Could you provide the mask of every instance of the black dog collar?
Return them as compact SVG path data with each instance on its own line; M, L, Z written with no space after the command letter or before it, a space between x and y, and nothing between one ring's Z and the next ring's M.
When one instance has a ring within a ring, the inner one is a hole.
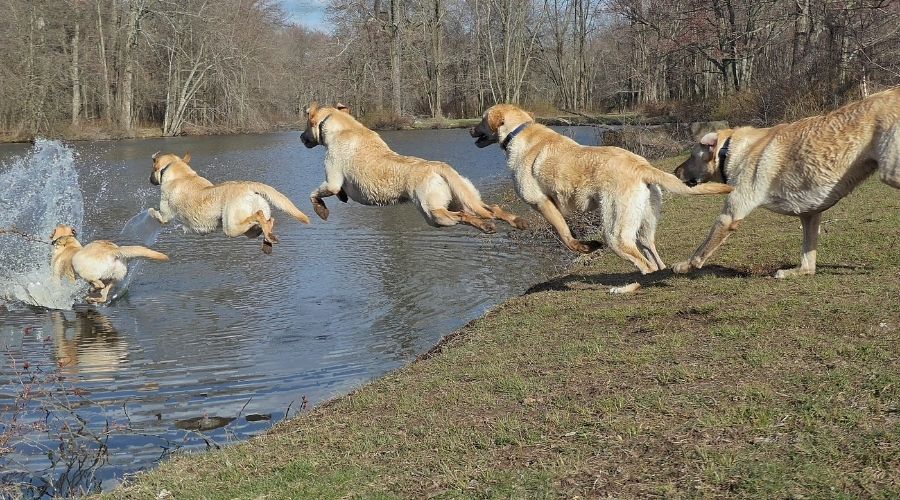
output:
M318 127L319 131L319 143L322 145L326 145L324 138L324 134L323 125L331 118L332 114L327 115L323 120L321 120Z
M718 153L718 168L723 181L727 185L728 181L725 170L725 166L729 152L731 137L729 137L720 149Z
M171 166L172 163L170 163L168 164L160 170L159 175L159 183L162 184L163 176L163 175L167 169Z
M501 142L501 146L504 150L508 148L509 143L530 124L530 122L526 122L521 124L508 134L505 139Z

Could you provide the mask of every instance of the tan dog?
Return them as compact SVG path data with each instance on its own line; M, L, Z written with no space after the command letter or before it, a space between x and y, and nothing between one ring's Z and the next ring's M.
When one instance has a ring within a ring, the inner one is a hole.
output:
M480 148L499 141L507 156L507 163L513 175L520 197L543 215L554 228L566 247L575 252L588 253L600 247L596 242L578 240L573 237L563 214L601 209L605 242L619 256L631 262L644 274L666 268L655 247L655 233L661 202L660 186L676 194L717 194L730 192L731 188L720 183L688 188L673 175L654 168L643 157L617 147L586 147L536 122L530 114L512 105L500 104L487 109L479 125L469 131Z
M58 278L67 277L74 282L76 275L92 284L92 292L99 295L87 297L87 302L106 303L111 286L124 279L127 273L127 260L134 258L145 258L160 261L167 261L168 257L164 254L142 246L119 246L107 240L98 240L82 246L76 238L76 231L70 226L61 224L56 227L51 236L53 250L51 262L51 270L54 277Z
M516 228L526 227L524 221L495 205L489 206L482 202L480 195L471 182L445 163L400 155L391 150L378 134L362 125L347 112L345 107L320 107L314 102L307 109L308 121L307 128L300 137L307 149L320 145L326 146L325 170L326 178L319 188L311 193L310 197L316 212L323 220L327 219L329 212L322 199L336 194L343 202L349 198L366 205L389 205L413 200L430 225L437 227L465 223L486 232L495 232L495 226L491 219L500 218Z
M172 154L157 153L152 156L153 166L150 183L161 187L160 209L149 209L150 215L164 224L175 218L197 233L206 234L222 227L226 236L233 237L244 235L253 239L263 233L264 239L262 249L264 253L270 254L277 239L273 231L275 222L268 202L305 224L309 224L309 218L302 212L284 195L266 184L247 181L232 181L216 185L197 174L188 164L191 154L186 154L184 159Z
M816 269L816 252L821 214L849 193L877 169L882 181L895 188L900 188L900 87L845 106L826 115L807 118L796 122L763 129L748 127L722 130L705 135L693 149L691 157L676 169L675 173L690 186L711 180L727 182L736 188L726 199L722 214L718 217L707 239L696 251L690 260L676 264L673 269L677 274L699 269L751 211L760 206L781 214L799 216L803 227L803 254L798 268L777 271L776 278L814 274Z

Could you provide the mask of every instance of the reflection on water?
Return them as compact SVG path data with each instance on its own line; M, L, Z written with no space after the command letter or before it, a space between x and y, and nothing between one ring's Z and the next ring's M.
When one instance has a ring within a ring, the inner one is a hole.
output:
M127 345L113 326L108 317L93 309L75 311L71 320L63 311L49 311L49 319L53 342L55 359L61 373L68 375L82 374L86 380L113 380L113 375L127 358Z
M520 242L501 233L487 236L469 227L429 228L412 206L366 207L351 203L334 205L328 222L278 225L280 243L271 257L243 238L184 233L177 225L163 228L154 247L172 258L166 265L141 267L132 277L127 293L111 306L62 312L36 309L13 303L0 308L0 408L17 409L20 421L37 422L48 405L38 394L59 396L49 411L59 419L55 427L26 432L15 453L0 458L6 480L40 477L44 484L65 477L69 487L113 486L125 474L152 466L161 456L178 448L202 448L230 442L260 433L288 412L346 392L415 358L439 341L440 337L560 269L566 256L555 242ZM156 237L154 227L119 234L127 221L146 208L158 206L159 190L147 182L151 154L158 151L192 152L192 166L212 181L247 179L270 183L308 211L308 194L323 180L323 150L302 148L296 132L253 136L161 139L75 144L76 164L85 206L83 240L112 239L121 244L143 244L142 238ZM465 130L384 133L386 141L402 153L448 161L480 188L486 200L509 184L502 153L495 148L477 150ZM84 475L60 465L56 431L81 420L110 452ZM23 380L40 374L30 398L22 398ZM0 146L0 159L22 152L21 146ZM4 410L0 423L13 413Z

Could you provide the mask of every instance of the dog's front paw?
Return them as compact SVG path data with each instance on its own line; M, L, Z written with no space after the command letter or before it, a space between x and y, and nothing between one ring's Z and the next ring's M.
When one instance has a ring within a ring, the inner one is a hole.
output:
M162 217L158 210L154 208L149 208L148 210L148 214L153 218L160 222L162 222Z
M519 217L515 217L511 222L510 224L515 228L521 230L527 229L528 228L528 224L523 218Z
M676 274L685 274L691 271L693 267L690 261L684 261L676 263L672 267L672 271Z
M329 210L325 204L319 198L310 199L312 203L315 213L323 220L327 220L329 214Z
M589 240L585 241L573 240L569 246L570 249L576 252L584 254L588 254L600 249L602 246L601 242Z
M777 279L785 279L793 277L807 275L812 275L816 271L807 269L799 268L791 268L789 269L782 269L777 271L774 276Z

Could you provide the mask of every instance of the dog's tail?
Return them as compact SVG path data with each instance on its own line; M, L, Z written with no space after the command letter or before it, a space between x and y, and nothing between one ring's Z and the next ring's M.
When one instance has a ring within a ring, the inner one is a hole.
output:
M471 182L460 174L450 166L445 164L438 164L435 170L448 184L453 197L460 202L465 210L482 218L491 219L495 218L493 214L481 199L480 194Z
M122 246L118 247L116 254L121 258L127 259L134 258L145 258L160 261L168 261L169 257L162 253L143 246Z
M248 182L251 188L258 194L262 196L280 210L292 216L296 219L305 224L309 224L311 220L290 201L286 196L270 186L262 183L254 182Z
M719 183L704 183L691 187L686 185L676 176L667 172L662 171L648 165L644 170L643 179L645 183L658 185L675 194L684 195L725 194L733 192L733 187L727 184Z

